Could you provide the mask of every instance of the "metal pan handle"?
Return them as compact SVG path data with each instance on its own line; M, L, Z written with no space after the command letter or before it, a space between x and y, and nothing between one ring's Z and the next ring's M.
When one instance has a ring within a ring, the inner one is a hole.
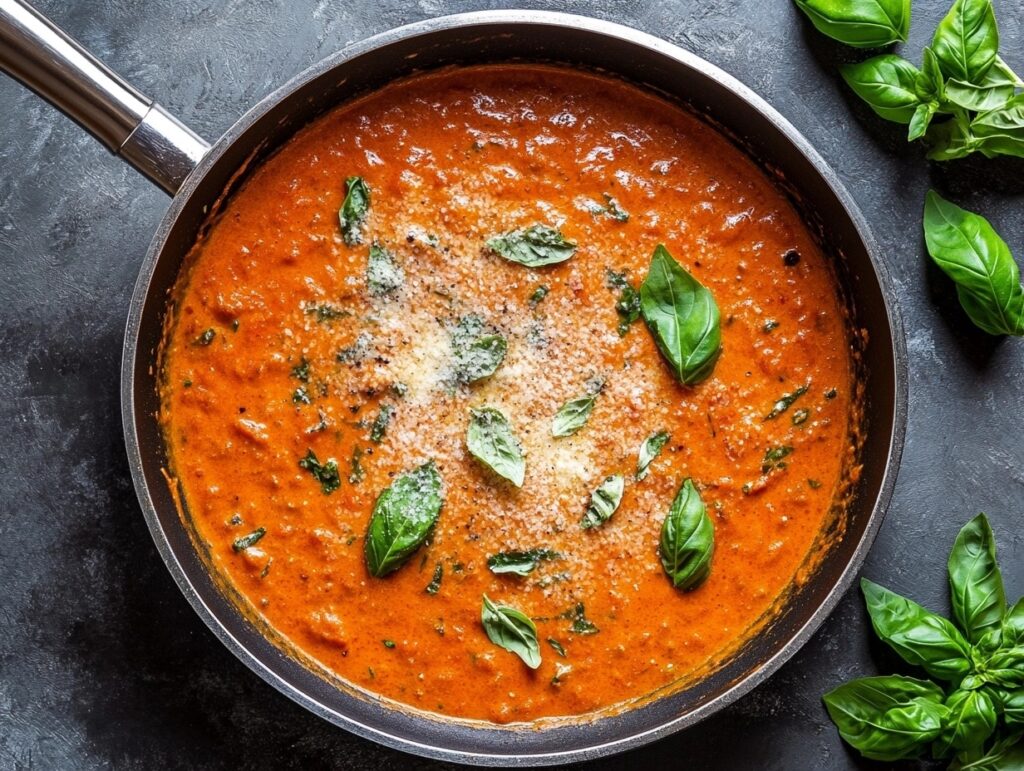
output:
M170 194L175 194L188 175L210 148L209 144L185 126L159 105L146 97L96 59L49 20L23 0L0 0L0 69L15 78L77 122L108 148Z

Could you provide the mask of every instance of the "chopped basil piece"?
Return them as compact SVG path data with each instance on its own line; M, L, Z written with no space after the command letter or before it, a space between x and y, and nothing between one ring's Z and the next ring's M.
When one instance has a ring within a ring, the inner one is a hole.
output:
M362 448L354 446L351 460L351 470L348 481L352 484L357 484L364 480L365 473L362 467L361 462L364 452Z
M650 465L660 453L667 442L670 436L668 432L662 430L648 436L642 444L639 451L635 474L636 481L642 480L648 475Z
M443 566L441 562L437 562L433 574L432 579L425 589L425 592L431 595L436 595L440 589L443 577Z
M622 475L618 474L607 477L601 485L592 493L590 502L581 522L581 526L585 529L597 527L607 521L617 509L621 501L624 490L624 479Z
M580 635L587 635L594 634L599 632L599 628L585 616L585 608L583 603L577 603L574 608L567 612L567 618L571 618L572 622L569 632Z
M266 533L265 528L261 527L247 535L240 537L233 541L232 547L235 552L240 552L253 546L261 540Z
M291 372L291 376L303 382L308 382L310 377L310 363L303 357L302 357L299 364L292 368Z
M543 225L535 225L528 228L514 230L500 236L493 237L487 241L487 247L508 261L535 268L563 262L573 256L577 248L575 243L564 238L559 230Z
M325 463L321 464L313 450L309 449L305 457L298 461L298 465L305 470L309 471L314 478L319 482L324 493L329 494L337 490L341 484L337 463L334 459L330 459Z
M800 425L807 421L811 412L808 409L802 408L794 411L791 419L792 425Z
M567 658L567 653L564 647L554 638L548 637L547 641L551 647L555 650L558 655L564 658Z
M547 285L539 285L530 296L529 301L529 305L534 308L546 297L550 290Z
M381 403L379 412L371 427L370 438L371 441L378 444L382 441L396 409L391 404Z
M367 273L367 285L371 295L377 297L389 294L400 288L404 282L404 271L396 262L392 254L375 240L369 250Z
M630 217L629 213L622 208L616 199L607 193L601 194L605 200L605 206L592 201L588 207L588 211L595 216L604 215L618 222L627 222Z
M780 326L780 322L774 319L768 319L763 325L762 329L764 333L769 333Z
M308 392L308 390L305 386L301 386L295 390L292 395L292 402L296 404L311 404L312 400Z
M615 306L616 311L619 316L618 334L625 337L633 323L640 317L641 309L641 302L640 295L626 277L626 272L619 273L608 269L606 281L609 288L620 291Z
M351 176L346 181L347 193L339 213L339 221L344 242L350 247L362 243L362 226L366 219L369 211L371 200L370 189L362 178L357 176Z
M783 394L778 401L775 402L770 412L765 415L763 419L765 421L774 419L789 409L794 402L807 392L809 385L805 385L799 387L791 393Z
M779 470L784 469L788 466L784 459L790 455L794 450L793 446L783 445L768 448L765 453L761 469L762 473L768 473L774 470Z
M357 364L362 362L367 357L372 340L372 336L366 331L360 333L352 345L342 349L336 354L336 359L339 363L352 364Z
M216 331L212 328L208 328L195 339L194 344L200 346L209 346L216 337Z
M322 303L318 305L307 306L304 312L308 315L315 315L317 323L322 323L333 320L353 316L350 311L338 308L328 303Z
M385 639L381 641L385 647L389 649L393 649L396 647L396 643L393 640Z
M539 566L540 562L560 559L561 555L557 552L544 548L536 548L526 551L510 551L494 554L488 558L487 565L490 571L495 574L514 574L520 576L525 576L532 572Z

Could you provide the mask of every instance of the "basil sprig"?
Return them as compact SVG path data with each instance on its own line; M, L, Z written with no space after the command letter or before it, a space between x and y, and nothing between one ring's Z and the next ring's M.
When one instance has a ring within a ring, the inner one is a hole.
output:
M906 41L911 17L911 0L795 0L796 4L807 16L815 27L824 34L838 41L854 47L873 48L885 46L892 43Z
M545 548L536 548L531 550L501 552L490 556L487 561L488 569L495 574L513 574L519 576L526 576L537 568L541 562L560 559L561 555L553 550Z
M504 605L496 605L484 594L482 600L481 622L487 635L491 642L517 655L530 669L537 669L541 662L540 648L535 624L530 618L516 608Z
M472 409L466 438L467 446L471 454L500 476L510 481L517 487L522 487L525 473L525 460L519 443L506 416L498 408L484 407L480 409Z
M592 493L590 502L582 518L581 525L584 529L594 528L606 522L616 511L621 501L624 490L624 477L620 474L616 474L607 477L597 489Z
M371 202L370 188L360 176L351 176L346 181L347 192L339 213L339 221L344 242L350 247L362 243L362 226L367 217Z
M659 350L678 380L687 385L694 385L709 377L719 356L721 348L720 316L718 307L710 291L692 276L677 262L663 245L658 245L654 252L647 276L640 288L641 312Z
M577 244L566 239L559 230L545 225L534 225L530 227L511 231L502 235L493 237L486 242L487 247L508 261L534 268L560 263L570 258L576 253Z
M709 577L715 543L714 528L699 493L690 479L686 479L679 490L662 525L659 547L659 553L663 568L675 587L685 591L695 589Z
M948 566L954 621L950 621L868 580L861 583L875 632L909 664L917 666L947 686L907 677L870 677L852 681L825 695L824 702L844 739L868 758L890 761L919 757L930 747L934 758L953 756L951 769L1007 769L1024 767L1024 747L1020 733L1024 726L1024 598L1008 610L991 529L983 514L962 527L949 556Z
M365 541L365 558L370 574L376 577L382 577L400 568L428 538L436 522L443 502L441 478L433 462L428 462L397 477L391 485L380 493L373 508Z
M979 328L993 335L1024 335L1024 289L1021 285L1019 269L1007 245L986 219L950 203L933 191L928 192L924 212L924 231L927 248L934 262L955 282L960 303L971 319Z
M637 463L635 473L635 479L638 481L643 480L648 475L650 465L660 453L670 437L669 433L663 430L661 430L652 434L645 439L639 450Z

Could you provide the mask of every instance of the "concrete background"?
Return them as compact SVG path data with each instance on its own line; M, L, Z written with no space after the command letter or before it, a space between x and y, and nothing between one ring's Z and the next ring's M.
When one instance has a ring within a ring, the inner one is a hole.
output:
M179 595L150 540L131 488L121 436L117 378L123 325L138 264L168 200L66 119L11 81L0 78L0 768L432 768L438 766L367 743L316 719L266 685L223 649ZM946 611L945 559L956 530L981 509L996 528L1009 596L1024 594L1024 395L1024 341L992 339L974 329L958 307L951 284L927 262L919 227L923 195L930 186L990 219L1024 263L1024 162L976 159L943 165L926 163L922 147L906 145L903 128L879 120L844 88L835 66L858 55L817 35L787 0L532 1L520 7L565 10L622 22L682 45L738 77L778 108L833 164L872 224L897 285L909 343L911 374L909 439L895 499L863 573L937 610ZM425 17L512 4L479 0L307 2L279 0L115 0L104 2L44 0L38 5L105 61L208 138L215 138L260 97L323 56L370 34ZM698 728L591 768L682 767L701 769L870 769L842 744L821 706L820 693L853 676L896 671L896 657L871 639L860 597L852 592L810 643L764 686ZM1024 1L996 0L1004 59L1024 72ZM946 0L915 0L911 38L903 53L916 61L948 5Z

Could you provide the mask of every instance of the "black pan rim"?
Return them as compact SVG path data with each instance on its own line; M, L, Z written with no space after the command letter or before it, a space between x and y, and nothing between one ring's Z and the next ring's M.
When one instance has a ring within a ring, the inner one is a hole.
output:
M237 658L276 689L315 714L358 735L390 747L426 757L467 764L514 766L545 765L580 761L611 755L650 743L696 723L738 699L763 682L806 643L849 590L879 530L892 497L904 444L907 419L908 385L906 342L895 287L865 219L833 170L794 126L770 105L735 78L697 56L663 40L622 25L566 13L540 11L496 10L443 16L392 29L349 46L316 63L258 102L218 139L176 195L154 235L133 292L126 327L121 370L121 404L127 455L136 493L152 537L178 588L211 631ZM610 742L602 742L598 732L593 745L549 752L524 754L511 747L507 753L474 753L421 742L369 726L327 707L273 672L258 656L232 635L194 586L164 531L146 481L139 441L135 400L137 357L149 354L138 350L143 308L150 294L151 281L171 229L203 177L248 128L285 97L349 60L367 52L438 31L498 24L569 28L630 43L700 73L732 92L750 108L764 116L813 167L849 216L865 248L882 294L892 344L894 381L892 428L884 473L864 531L848 563L823 600L797 632L755 670L700 707L643 732Z

